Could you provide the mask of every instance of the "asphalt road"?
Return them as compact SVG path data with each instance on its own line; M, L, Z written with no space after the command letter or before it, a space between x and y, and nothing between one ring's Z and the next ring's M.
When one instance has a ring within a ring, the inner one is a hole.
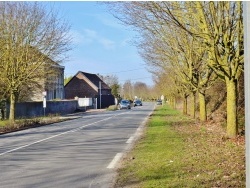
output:
M85 113L80 118L36 128L33 128L9 134L0 135L0 188L32 188L36 187L43 188L47 187L74 188L80 187L83 188L105 188L112 187L113 179L115 175L115 169L123 154L133 141L138 131L154 108L154 103L146 103L141 107L135 107L130 110L121 110L109 112L93 113Z

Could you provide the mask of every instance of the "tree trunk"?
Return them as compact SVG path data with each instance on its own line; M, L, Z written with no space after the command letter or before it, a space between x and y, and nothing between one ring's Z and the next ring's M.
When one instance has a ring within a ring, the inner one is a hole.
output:
M12 90L10 97L10 109L9 120L11 124L13 124L15 119L15 108L16 96L14 92Z
M236 94L237 88L237 81L232 79L230 81L227 77L225 80L226 80L227 96L227 137L232 138L236 137L238 132L237 117L237 101L236 97L237 93Z
M176 102L175 97L171 97L171 107L174 109L176 109Z
M170 105L172 109L173 107L173 100L171 96L169 100L169 105Z
M174 97L170 97L169 101L169 105L170 103L171 108L175 109L175 103L174 105L175 100L174 102Z
M184 95L183 104L183 114L187 114L187 97L188 96Z
M176 108L176 97L173 97L173 106L175 110Z
M195 118L195 112L196 108L195 110L196 100L196 92L193 92L192 95L192 101L191 108L192 106L191 111L191 117Z
M207 119L207 114L206 105L205 96L205 92L199 92L199 101L200 115L200 120L202 121L206 121Z

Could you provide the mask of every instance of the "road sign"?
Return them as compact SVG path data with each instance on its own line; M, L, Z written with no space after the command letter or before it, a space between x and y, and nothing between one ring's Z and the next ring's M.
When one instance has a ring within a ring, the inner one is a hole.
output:
M44 97L43 100L43 108L46 108L46 97Z

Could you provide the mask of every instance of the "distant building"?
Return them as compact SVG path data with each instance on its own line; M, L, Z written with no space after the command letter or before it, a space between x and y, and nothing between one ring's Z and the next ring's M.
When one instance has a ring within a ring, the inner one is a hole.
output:
M48 100L59 99L63 99L65 98L64 91L64 71L65 67L63 66L58 65L54 65L52 68L54 69L54 73L50 75L47 76L45 80L44 88L47 93L46 99Z
M111 88L105 83L95 74L88 73L80 71L78 71L75 76L73 76L71 80L64 86L65 95L65 99L74 99L75 97L82 98L97 98L98 102L98 106L99 105L100 97L99 99L101 93L101 101L102 105L101 106L102 108L107 107L114 104L114 97L111 93Z
M92 74L84 72L79 71L75 76L73 76L71 80L64 86L65 94L65 98L68 99L74 99L75 97L84 98L91 98L95 97L100 94L100 88L101 90L101 94L104 95L111 95L111 88L99 78L96 74ZM101 88L99 85L101 82Z
M36 85L29 89L29 93L27 95L24 99L24 101L42 101L43 99L43 92L47 91L46 92L46 100L63 99L64 99L64 66L60 66L60 65L54 62L54 64L49 66L50 67L42 67L42 69L46 70L44 71L45 73L44 78L39 80ZM46 69L50 69L49 71Z

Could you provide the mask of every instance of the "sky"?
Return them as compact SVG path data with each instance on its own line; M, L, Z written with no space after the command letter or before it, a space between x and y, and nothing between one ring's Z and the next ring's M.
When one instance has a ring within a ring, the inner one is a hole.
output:
M133 39L139 35L132 28L124 25L109 12L106 6L99 2L89 1L61 1L49 2L71 26L70 34L73 39L73 49L68 53L69 59L62 64L65 66L65 77L74 76L79 71L95 74L100 74L104 76L111 75L117 76L120 84L122 84L129 79L132 83L141 82L145 83L149 86L153 86L152 76L147 70L145 63L138 53L137 48L132 43Z

